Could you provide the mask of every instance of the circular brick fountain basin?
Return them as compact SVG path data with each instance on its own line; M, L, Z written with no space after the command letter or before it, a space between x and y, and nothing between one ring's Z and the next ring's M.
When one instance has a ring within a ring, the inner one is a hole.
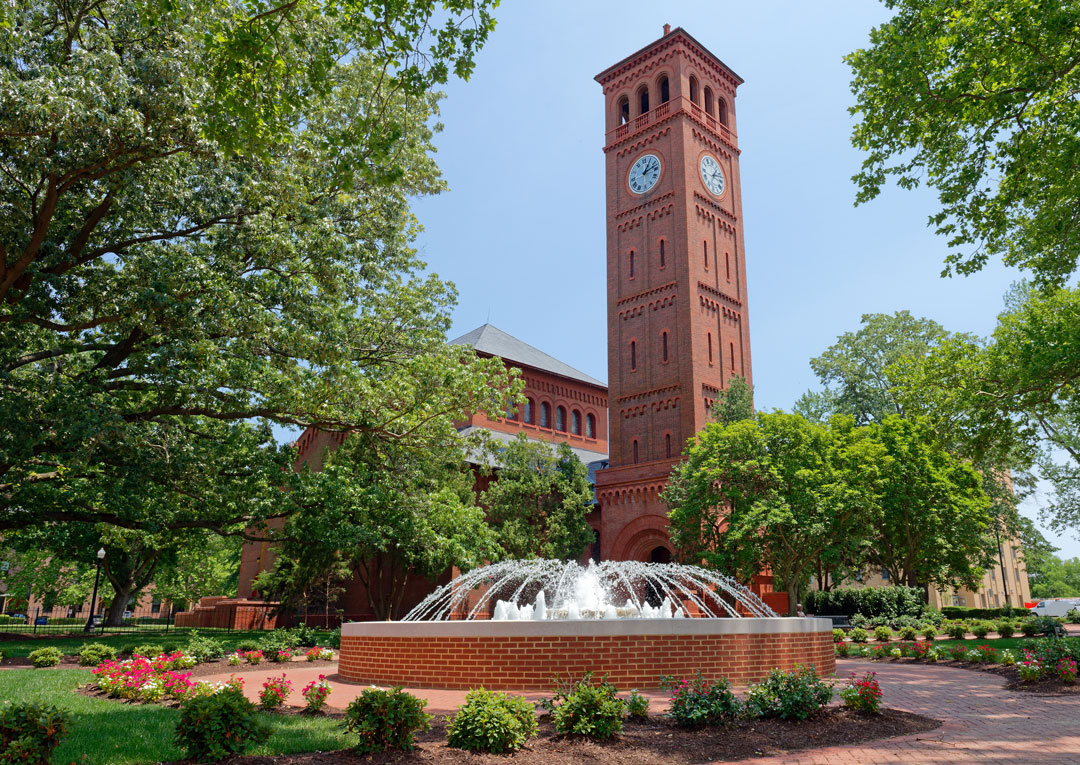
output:
M605 674L619 688L658 688L661 676L690 677L699 671L710 680L725 678L736 685L762 680L773 667L788 671L798 664L813 665L822 677L836 671L831 622L825 618L751 618L619 619L562 621L497 621L357 622L343 625L338 672L343 679L363 683L444 689L468 689L482 686L488 689L550 690L555 676L578 678L590 670L598 677Z

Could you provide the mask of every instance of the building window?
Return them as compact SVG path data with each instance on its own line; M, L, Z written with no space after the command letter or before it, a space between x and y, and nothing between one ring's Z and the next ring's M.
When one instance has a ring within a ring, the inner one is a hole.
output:
M566 411L564 407L558 406L556 409L556 413L555 428L557 431L564 432L566 431Z
M708 359L709 364L713 364L713 350L711 333L707 333Z
M510 421L514 421L517 419L516 408L512 402L507 408L506 413L506 420Z
M668 334L666 331L661 333L662 357L663 362L668 362Z
M650 106L649 91L647 86L643 86L639 91L638 95L639 105L639 114L647 114L650 110Z
M630 367L632 371L636 369L636 341L631 341L630 346L630 352L631 356L630 361Z
M671 433L665 435L665 443L666 457L669 458L672 456L671 443Z
M736 368L735 365L735 354L733 341L729 343L730 357L730 364L731 370L734 374Z
M571 433L575 435L581 435L581 413L577 410L573 410L571 413Z
M153 600L151 607L151 611L154 615L160 613L161 608L161 604L158 600Z
M692 103L697 104L698 102L698 79L694 76L690 76L689 81L690 99Z
M540 408L540 427L545 428L550 428L550 405L546 402L542 402Z
M881 571L881 577L883 581L889 581L890 575L888 569L883 568Z
M665 103L669 101L670 97L670 90L668 77L665 75L660 78L658 85L659 93L659 103Z
M703 253L704 267L707 271L709 266L708 249L708 245L707 241L703 241Z
M618 100L617 109L617 114L618 124L622 125L629 122L630 112L629 99L625 96Z
M592 413L586 415L586 438L596 438L596 418Z
M726 252L725 254L726 272L726 277L729 282L731 279L730 253Z
M705 87L704 92L704 109L711 117L713 113L713 95L712 91L709 87Z
M528 398L524 406L524 422L530 424L534 424L534 399Z
M635 253L632 249L629 253L629 278L633 279L635 276Z
M666 264L666 251L665 240L661 239L659 242L659 266L662 270Z
M722 97L718 99L718 118L721 124L728 126L728 108L725 100Z
M635 439L632 443L633 463L639 463L639 445L637 440Z

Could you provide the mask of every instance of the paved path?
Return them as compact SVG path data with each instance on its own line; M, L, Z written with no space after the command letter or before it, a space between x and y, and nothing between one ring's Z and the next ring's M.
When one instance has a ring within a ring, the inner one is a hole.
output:
M909 765L936 765L940 763L988 763L996 765L1080 764L1080 696L1044 696L1005 690L1005 680L998 675L948 667L845 660L837 661L837 675L842 678L873 669L882 685L886 706L944 720L943 728L914 736L886 739L850 747L834 747L746 761L774 765L843 765L890 763ZM301 687L322 672L329 676L333 689L328 704L342 709L366 687L336 681L332 666L312 670L294 662L283 669L295 689L288 702L302 707ZM428 711L439 714L451 712L463 702L465 691L409 690L428 701ZM255 701L265 678L282 674L280 666L262 671L244 672L246 694ZM666 694L649 691L652 712L661 712L666 706ZM525 693L533 700L545 694ZM200 679L228 679L227 675Z

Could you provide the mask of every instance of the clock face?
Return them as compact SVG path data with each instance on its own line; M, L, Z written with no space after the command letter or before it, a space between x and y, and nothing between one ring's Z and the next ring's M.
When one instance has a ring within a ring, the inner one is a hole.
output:
M700 162L700 173L703 182L710 192L718 196L722 194L725 188L725 178L720 165L716 159L710 155L705 155Z
M661 168L660 158L653 154L646 154L636 160L630 169L627 180L630 190L637 194L642 194L653 188L659 179Z

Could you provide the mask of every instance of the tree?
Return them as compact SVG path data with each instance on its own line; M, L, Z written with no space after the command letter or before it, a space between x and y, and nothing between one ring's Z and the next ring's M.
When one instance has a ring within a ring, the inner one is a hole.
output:
M853 71L854 114L858 119L852 141L866 156L856 177L858 204L875 198L891 175L903 189L924 183L938 191L940 210L929 218L939 233L949 237L950 252L944 273L969 273L979 270L991 255L1003 255L1007 264L1031 269L1040 285L1061 285L1075 269L1080 248L1080 167L1075 159L1080 150L1080 58L1075 43L1080 33L1080 7L1072 0L885 0L895 16L870 32L870 46L846 57Z
M753 389L743 377L734 377L729 380L727 387L718 392L715 400L711 408L711 416L714 421L724 425L741 420L752 419L754 415L753 400Z
M497 534L502 557L514 559L544 558L573 560L578 558L595 537L585 517L593 510L594 498L586 467L565 442L555 446L528 440L523 433L497 450L497 479L481 494L480 502L487 509L488 519Z
M856 428L851 418L835 418L828 426L809 422L799 415L774 412L725 425L710 423L694 439L683 462L676 466L663 499L669 505L672 540L680 559L704 564L747 581L767 567L784 584L792 613L817 561L840 561L857 551L864 537L868 518L873 509L882 457L881 448L867 439L865 429Z
M893 415L871 428L871 439L882 446L887 459L881 472L882 482L877 506L868 519L866 558L872 565L888 570L893 583L925 588L929 585L977 587L984 568L993 564L994 541L992 503L982 489L983 479L969 463L954 456L944 447L931 423L923 417L907 418Z
M407 199L444 188L430 155L437 103L430 89L453 72L464 77L492 26L488 0L407 0L397 3L290 3L268 7L211 0L185 4L46 1L0 8L0 405L0 530L36 528L48 523L102 524L158 536L203 527L225 535L295 511L289 454L270 439L270 424L308 426L422 448L432 436L429 420L481 409L501 412L514 389L502 363L444 343L455 291L424 268L408 245L417 228Z

